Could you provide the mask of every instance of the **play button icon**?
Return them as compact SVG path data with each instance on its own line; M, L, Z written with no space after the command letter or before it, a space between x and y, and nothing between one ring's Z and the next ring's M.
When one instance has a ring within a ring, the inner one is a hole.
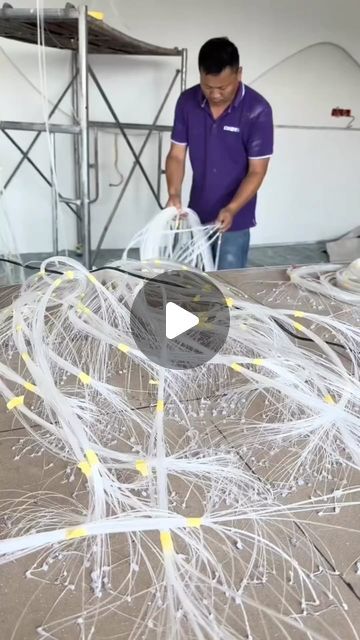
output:
M163 273L146 282L136 295L132 305L130 319L132 336L138 348L148 360L165 368L183 370L198 367L212 359L223 346L227 338L230 322L229 307L221 291L206 274L181 269Z
M166 338L173 339L179 336L199 324L199 317L176 304L172 302L166 303Z

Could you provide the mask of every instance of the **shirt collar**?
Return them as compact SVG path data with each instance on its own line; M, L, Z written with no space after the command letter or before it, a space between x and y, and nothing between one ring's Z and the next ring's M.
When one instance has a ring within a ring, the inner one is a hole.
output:
M244 83L240 83L236 93L233 101L230 105L227 111L228 111L229 114L231 112L233 107L238 107L244 96L245 92L245 85ZM204 95L201 89L200 84L199 87L199 101L202 108L204 108L207 104L207 99Z
M245 92L245 85L244 83L240 83L234 99L232 103L229 108L229 111L231 111L232 107L235 106L235 107L239 106L240 103L244 96Z
M204 108L207 102L207 100L202 91L200 85L198 85L198 99L201 107Z

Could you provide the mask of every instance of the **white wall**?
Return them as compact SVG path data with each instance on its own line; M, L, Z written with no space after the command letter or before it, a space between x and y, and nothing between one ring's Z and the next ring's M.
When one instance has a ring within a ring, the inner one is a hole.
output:
M227 35L236 42L240 49L245 81L249 83L260 74L293 53L315 42L328 41L346 47L354 57L360 60L360 43L358 37L360 7L357 0L340 3L333 0L254 0L250 3L245 0L205 0L176 2L172 0L101 0L88 3L90 8L104 11L107 22L131 35L160 45L189 48L188 86L197 82L196 58L199 46L208 38L217 35ZM275 153L267 179L259 197L258 214L259 225L252 235L255 244L309 241L333 237L358 224L360 215L360 132L277 130ZM306 50L282 64L253 84L272 102L276 124L345 125L346 121L332 119L329 115L333 106L350 107L356 116L354 126L360 126L360 68L342 51L330 45ZM151 122L174 69L174 60L122 58L115 56L97 57L91 61L122 121ZM24 166L6 193L7 210L15 231L20 251L51 250L51 214L49 189L29 166ZM156 207L142 176L138 171L105 241L104 247L123 247L134 232L154 214ZM14 70L0 51L0 69L2 84L0 119L42 120L42 105L39 97ZM102 184L100 200L92 209L94 245L118 192L107 184L116 180L113 164L113 135L102 133L100 137ZM65 52L47 50L49 99L55 99L70 76L69 55ZM0 44L33 82L39 86L36 47L0 40ZM68 138L59 140L58 180L61 190L68 195L71 191L71 144ZM19 156L0 134L0 163L2 184ZM61 245L73 248L75 241L75 224L71 215L65 209L62 213ZM92 87L91 118L105 120L111 117ZM46 137L32 154L47 174L49 170ZM144 155L144 162L154 179L156 171L156 148L155 140ZM131 156L121 142L121 168L125 174L131 163ZM160 122L171 124L176 92ZM31 138L31 134L17 133L13 135L23 146ZM15 7L34 6L36 2L12 1ZM47 0L47 7L61 6L64 2ZM137 149L143 137L136 135L131 138ZM53 121L66 122L67 118L61 115ZM69 101L64 101L64 110L70 111ZM184 192L189 189L189 171Z

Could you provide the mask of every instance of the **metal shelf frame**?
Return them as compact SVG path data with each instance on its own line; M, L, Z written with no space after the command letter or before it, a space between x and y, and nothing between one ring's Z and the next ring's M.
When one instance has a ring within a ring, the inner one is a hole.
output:
M64 203L76 217L77 231L77 240L79 251L83 250L85 267L91 268L98 255L109 228L135 171L139 168L157 204L161 209L162 139L164 133L171 131L171 127L157 124L175 84L180 81L180 91L186 89L187 63L187 49L168 49L148 44L125 35L91 16L86 5L76 8L68 3L64 9L43 9L42 18L47 26L45 45L72 51L72 77L49 112L49 120L56 112L65 97L70 91L74 123L67 125L45 122L22 122L0 121L0 130L22 155L5 183L4 190L8 187L26 160L49 186L52 192L52 217L53 251L55 255L59 252L58 235L58 202ZM180 59L180 68L176 69L167 91L151 124L125 123L121 122L109 98L89 62L90 53L106 54L154 56L170 56ZM97 200L99 192L98 131L110 129L120 133L133 157L133 163L126 178L120 187L116 201L102 232L94 253L91 242L91 205ZM72 135L75 173L74 184L75 196L70 198L57 193L52 169L48 178L31 158L30 154L39 137L45 132L50 135L52 154L51 167L56 166L56 151L55 136L61 134ZM37 42L37 9L14 9L6 3L0 11L0 36L34 44ZM89 82L90 78L98 91L112 118L111 122L89 121ZM157 180L154 186L140 158L153 133L157 133L158 141ZM10 131L33 131L37 134L25 149L10 135ZM144 132L145 137L138 153L133 146L129 133L136 130ZM93 168L95 172L95 197L90 200L90 172ZM94 162L90 162L90 131L94 131Z

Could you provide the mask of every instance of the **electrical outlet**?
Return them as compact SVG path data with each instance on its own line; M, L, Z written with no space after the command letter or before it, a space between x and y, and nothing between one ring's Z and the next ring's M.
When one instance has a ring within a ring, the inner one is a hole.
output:
M333 107L331 114L334 117L352 117L351 109L346 109L338 107L334 108Z

